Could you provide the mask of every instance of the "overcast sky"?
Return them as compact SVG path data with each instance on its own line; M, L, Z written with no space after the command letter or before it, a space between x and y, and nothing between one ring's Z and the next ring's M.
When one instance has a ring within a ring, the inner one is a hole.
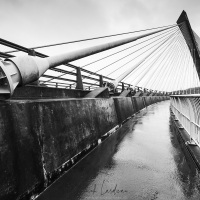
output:
M200 0L0 0L0 38L19 44L26 47L33 47L70 41L119 33L142 30L146 29L175 24L183 9L187 12L193 30L200 36ZM113 78L117 77L133 65L132 60L128 65L120 62L114 65L108 64L113 60L104 60L95 64L95 66L90 65L85 68ZM49 55L57 54L82 48L103 42L107 42L115 38L108 38L103 40L96 40L87 42L64 45L56 47L39 49L38 51ZM72 64L83 67L84 63L91 62L102 56L106 56L108 52L103 52L102 55L95 55L91 57L81 59ZM129 78L129 82L136 79L132 76L138 76L134 71ZM193 80L193 63L191 63L191 80ZM0 51L4 51L9 50L3 48L0 44ZM119 56L116 54L117 58L111 57L116 60ZM128 56L125 58L131 60ZM104 69L104 66L110 66ZM113 75L114 71L117 74ZM124 48L123 46L118 48ZM117 51L118 49L112 49ZM125 62L124 58L122 61Z
M200 35L200 0L0 0L0 37L7 40L29 47L68 41L104 35L150 28L161 26L174 24L183 10L187 12L193 29Z

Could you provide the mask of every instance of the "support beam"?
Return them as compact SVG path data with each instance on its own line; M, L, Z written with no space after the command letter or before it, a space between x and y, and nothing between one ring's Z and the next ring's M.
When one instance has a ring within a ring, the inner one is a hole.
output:
M109 95L108 88L106 87L100 87L96 89L95 89L86 95L84 98L96 98L97 97L104 92L107 93L106 96Z
M126 97L130 94L131 90L129 89L127 90L125 90L118 96L122 97Z

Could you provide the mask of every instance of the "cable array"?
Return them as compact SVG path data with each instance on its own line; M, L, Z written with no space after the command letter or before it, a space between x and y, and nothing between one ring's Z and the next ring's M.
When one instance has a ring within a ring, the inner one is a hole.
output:
M199 87L200 85L199 79L196 68L196 56L198 53L190 41L185 41L190 39L190 34L184 22L183 24L166 26L143 30L109 35L84 39L41 46L30 48L26 48L19 45L15 47L18 50L13 50L1 53L2 57L9 57L14 56L16 52L21 50L25 52L36 49L40 49L44 51L48 48L52 48L56 46L71 45L75 43L81 43L94 42L98 40L98 44L102 41L116 40L130 36L145 35L136 40L127 42L124 44L97 53L71 62L49 70L40 78L40 83L51 87L54 86L76 88L76 71L77 67L81 67L83 83L85 88L94 89L99 86L99 76L100 74L105 81L114 83L122 88L122 82L127 84L127 88L131 86L134 90L135 87L146 88L150 90L168 92L185 90L192 88ZM36 56L45 57L47 55L37 52L36 51ZM14 47L14 43L8 43L8 47ZM1 39L0 44L6 44L6 41ZM155 31L151 33L154 29Z

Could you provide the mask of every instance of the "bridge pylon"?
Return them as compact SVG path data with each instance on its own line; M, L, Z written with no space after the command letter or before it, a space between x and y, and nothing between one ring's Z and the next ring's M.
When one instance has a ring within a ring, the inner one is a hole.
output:
M198 44L197 40L198 36L192 29L186 12L183 10L177 21L177 23L181 31L186 42L194 62L198 75L198 76L200 80L200 44Z

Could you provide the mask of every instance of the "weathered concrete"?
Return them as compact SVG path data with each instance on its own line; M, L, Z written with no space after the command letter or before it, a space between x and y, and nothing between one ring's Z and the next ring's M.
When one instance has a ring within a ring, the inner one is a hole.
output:
M3 200L22 198L35 189L48 183L55 171L60 170L63 164L92 145L107 132L117 125L122 123L129 117L145 107L144 102L145 97L102 98L75 98L73 99L68 97L64 90L51 88L38 88L32 86L26 87L25 91L19 91L19 95L14 99L0 102L0 193L0 199ZM160 97L150 97L157 101L161 99ZM22 99L27 93L30 98ZM53 97L61 97L59 98L50 98L51 92ZM32 89L36 92L34 95Z
M16 101L12 100L1 103L0 117L1 153L1 171L6 172L1 174L0 194L1 200L7 193L12 193L18 195L22 194L33 187L41 181L43 181L45 172L50 173L72 157L90 145L108 131L118 124L113 99L76 99L70 100L37 100L33 101L29 100L23 101ZM44 167L42 164L44 161ZM6 188L10 191L4 189Z
M117 113L118 123L120 124L135 113L133 107L132 100L131 102L131 97L127 97L119 98L116 97L112 99L114 99L114 100L116 112Z
M152 99L150 96L146 96L148 97L143 97L143 99L145 106L149 106L149 105L153 104Z
M37 184L42 183L44 178L44 174L42 166L42 157L41 150L39 142L39 138L37 134L35 134L33 125L35 120L35 116L32 113L33 106L29 104L23 103L18 104L9 102L0 102L0 159L0 199L4 199L9 200L14 199L28 190L30 190Z
M139 112L138 111L143 109L145 106L143 99L143 97L132 97L133 106L135 111L135 112Z
M30 85L26 86L16 88L12 97L12 99L33 99L56 98L81 98L91 92L88 90L69 89L56 88L44 87L41 86L41 87ZM107 97L109 97L108 95Z
M45 168L48 173L59 167L59 166L91 144L115 126L117 125L117 120L116 116L115 109L112 99L80 99L82 100L73 99L73 100L42 102L37 103L34 112L33 110L34 114L38 120L35 120L36 126L36 132L40 131L41 136L43 136L43 147L45 164Z

